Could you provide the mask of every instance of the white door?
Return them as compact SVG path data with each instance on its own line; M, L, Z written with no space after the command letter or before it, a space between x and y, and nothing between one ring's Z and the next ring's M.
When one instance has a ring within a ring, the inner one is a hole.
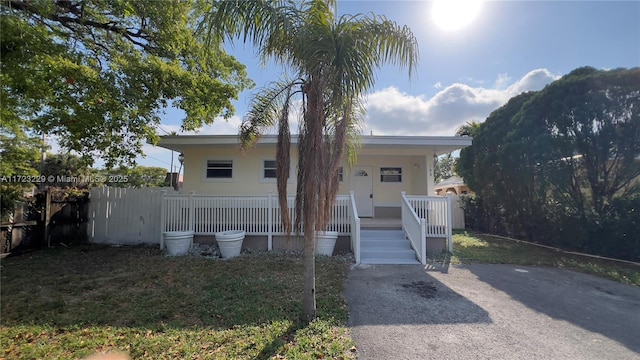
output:
M351 182L359 218L360 217L373 217L373 212L374 208L373 201L373 186L372 167L356 167L352 169L352 177Z

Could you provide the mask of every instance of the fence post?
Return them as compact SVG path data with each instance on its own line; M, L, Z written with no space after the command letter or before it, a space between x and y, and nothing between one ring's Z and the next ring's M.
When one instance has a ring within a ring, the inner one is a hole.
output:
M195 191L190 192L189 201L189 231L194 231L195 233L195 208L194 199Z
M161 201L161 209L160 230L160 249L164 249L164 233L166 230L166 202L165 200L167 192L166 190L162 190L160 195Z
M46 242L48 248L49 246L50 248L50 231L51 209L51 190L47 189L45 193L44 225L44 242Z
M267 206L268 216L267 215L268 221L268 235L267 233L268 239L268 251L271 251L273 248L273 233L272 229L273 223L273 218L272 199L272 195L273 195L272 191L269 191L267 200L268 202Z
M421 263L422 265L426 265L426 247L427 243L426 238L426 221L423 217L421 220L420 218L421 234L421 253L420 255L421 259Z
M447 230L446 228L447 234L447 239L449 247L448 252L453 253L452 229L452 207L451 194L446 193L448 194L446 195L447 201Z

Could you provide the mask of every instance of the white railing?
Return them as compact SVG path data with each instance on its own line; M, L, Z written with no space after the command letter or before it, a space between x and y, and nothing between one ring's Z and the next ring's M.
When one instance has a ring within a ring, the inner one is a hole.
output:
M227 196L197 195L193 193L189 195L164 195L162 202L162 231L193 231L197 235L213 235L218 232L237 229L245 230L247 235L268 235L268 250L272 249L273 235L284 235L284 230L281 223L281 213L277 196L272 194L249 196ZM333 214L328 231L336 231L341 235L350 235L350 196L337 196L334 206ZM294 223L295 198L290 196L287 200L290 214ZM161 248L164 242L161 240Z
M190 231L192 222L190 208L190 199L188 196L176 195L164 195L162 203L162 222L161 231Z
M405 234L409 240L421 263L424 265L426 264L426 220L419 217L414 208L407 197L405 192L402 192L401 211L402 227Z
M406 195L409 204L414 210L418 217L426 220L426 237L446 238L449 252L453 252L452 231L452 204L450 196L430 196Z
M354 194L354 191L350 191L350 214L351 242L351 249L355 257L356 265L360 264L360 219L358 215Z

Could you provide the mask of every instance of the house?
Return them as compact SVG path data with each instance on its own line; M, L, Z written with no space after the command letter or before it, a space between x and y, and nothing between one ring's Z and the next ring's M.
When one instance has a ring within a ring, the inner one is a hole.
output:
M420 218L427 225L423 232L443 235L445 220L439 225L435 219L446 219L446 198L427 197L434 192L433 157L471 145L472 139L468 137L388 136L361 136L356 165L350 166L346 163L341 166L339 175L340 185L337 207L344 206L334 217L337 229L345 237L354 237L353 223L354 217L368 219L374 223L379 219L397 219L398 225L403 217L403 203L412 208L417 224L415 237L420 238ZM193 228L216 222L225 226L200 231L196 230L196 235L211 236L217 231L232 225L245 228L256 227L257 231L248 231L258 237L247 242L253 247L270 249L284 246L280 238L282 234L271 229L278 226L279 219L273 219L273 200L277 207L276 169L275 152L278 137L274 135L264 135L254 147L245 153L241 151L238 136L231 135L162 136L158 146L182 153L184 160L184 178L181 196L216 197L228 202L215 212L221 220L208 219L214 211L204 209L215 205L191 205L192 213L190 222ZM296 191L297 137L292 136L291 165L288 188L288 193L293 197ZM263 213L270 219L253 219L248 223L237 219L247 216L240 209L255 206L272 209ZM238 205L240 201L249 201L247 196L252 196L253 205ZM347 214L351 198L353 206L352 215ZM355 247L346 239L341 246ZM269 229L259 228L269 222ZM436 211L436 203L444 204ZM230 205L234 197L235 205ZM426 246L420 246L426 252Z
M462 178L457 176L453 176L439 182L435 186L435 194L440 196L444 196L448 193L455 195L461 195L470 194L471 191Z

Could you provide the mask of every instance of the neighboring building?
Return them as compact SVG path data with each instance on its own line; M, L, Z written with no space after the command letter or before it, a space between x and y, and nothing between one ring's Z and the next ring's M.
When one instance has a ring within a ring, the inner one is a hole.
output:
M350 167L345 164L341 167L340 176L341 186L339 194L346 195L354 191L359 217L400 217L402 191L412 195L427 195L435 193L433 169L433 157L451 152L471 145L472 138L466 137L393 136L362 136L356 164ZM184 179L182 193L189 193L217 195L247 195L276 193L275 154L277 139L276 135L264 135L255 147L246 152L241 152L238 135L192 135L188 136L162 136L158 146L184 153ZM292 136L291 162L292 166L288 189L289 194L294 195L296 190L297 136Z
M465 183L463 179L457 176L453 176L440 182L435 185L435 194L440 196L444 196L448 193L455 195L471 194L472 192L469 188Z

